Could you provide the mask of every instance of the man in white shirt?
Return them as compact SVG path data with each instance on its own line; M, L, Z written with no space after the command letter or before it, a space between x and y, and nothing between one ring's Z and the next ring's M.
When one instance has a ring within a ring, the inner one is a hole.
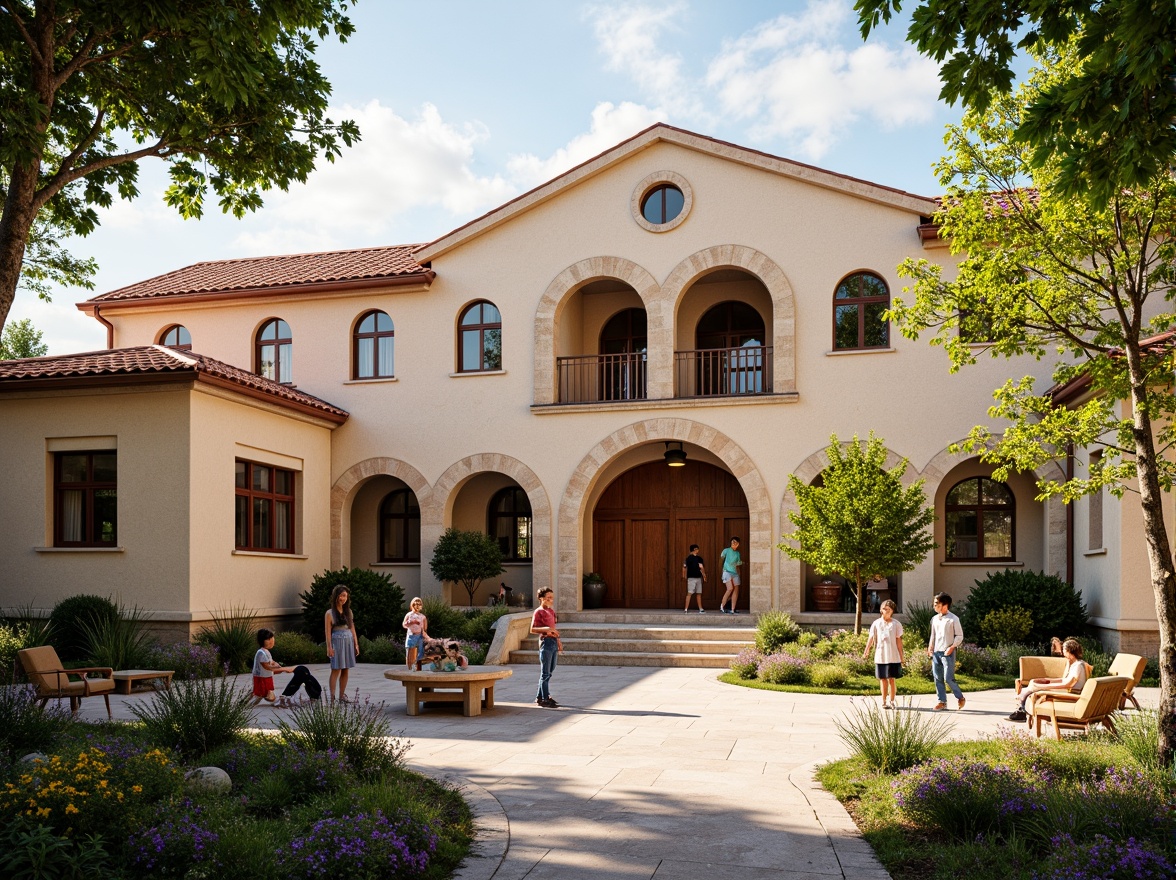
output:
M931 619L931 632L927 653L932 659L932 669L938 700L933 711L942 711L946 709L946 688L949 687L958 701L958 709L963 709L966 701L955 679L956 650L963 641L963 633L959 618L950 611L952 600L947 593L939 593L934 598L934 610L938 613Z

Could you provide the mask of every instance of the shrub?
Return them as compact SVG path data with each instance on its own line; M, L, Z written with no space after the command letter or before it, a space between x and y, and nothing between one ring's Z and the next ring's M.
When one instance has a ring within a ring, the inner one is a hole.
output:
M809 631L803 631L797 636L796 643L802 647L811 647L815 645L820 641L820 637L817 633Z
M202 809L185 798L178 806L178 813L170 809L159 824L133 830L127 842L127 849L132 867L142 874L189 876L198 871L200 876L207 876L205 871L193 870L194 865L206 866L210 869L220 868L213 852L220 835L210 829L201 818Z
M829 663L821 663L810 667L809 676L813 685L823 688L837 688L844 687L848 680L849 674L845 668Z
M316 640L324 631L324 619L329 607L330 594L337 584L347 585L357 634L373 638L382 635L397 635L402 632L401 625L406 610L402 588L388 574L365 569L343 567L339 570L327 570L313 578L309 589L300 594L305 630Z
M763 658L759 651L754 648L744 648L730 664L730 668L739 678L747 680L756 679L758 667Z
M0 839L0 876L12 878L56 878L63 880L82 880L114 876L101 835L87 835L70 838L57 836L48 826L24 817L18 817L10 822Z
M431 572L439 581L460 584L467 592L470 605L475 605L474 596L481 582L487 578L495 577L505 571L502 565L502 553L497 541L481 531L465 531L450 527L446 529L434 546L434 552L429 564Z
M30 751L49 751L71 727L72 715L58 702L52 701L41 708L33 685L0 686L0 747L10 763Z
M795 642L800 634L800 626L796 624L788 613L776 610L772 610L761 614L757 623L755 644L760 653L769 654L777 652L785 644Z
M988 612L980 621L980 635L986 644L993 645L1005 643L1017 643L1026 641L1033 630L1033 616L1028 610L1019 606L1012 606L1005 608L996 608Z
M948 736L949 724L942 716L929 716L910 710L910 702L908 698L902 710L881 711L872 701L867 708L853 702L848 714L835 722L840 738L850 749L853 756L861 758L874 771L889 774L904 770L930 758L936 747Z
M237 674L251 670L253 658L258 647L256 637L257 629L254 611L243 606L235 606L227 610L218 611L214 613L211 626L203 628L196 636L197 644L216 646L222 663L226 665L228 673Z
M383 704L351 703L331 703L319 700L297 705L291 710L296 727L283 719L279 720L278 727L284 740L305 750L321 752L334 749L346 757L357 774L370 778L400 767L411 744L393 735L383 713Z
M323 663L328 661L325 645L321 645L303 633L292 631L283 631L275 634L275 644L271 654L284 665Z
M1174 867L1171 859L1132 838L1123 843L1118 843L1099 833L1091 839L1075 840L1071 835L1063 834L1052 839L1050 853L1041 872L1034 874L1034 880L1079 880L1098 877L1102 880L1165 880L1173 875Z
M905 630L914 634L924 647L928 644L931 633L931 621L935 614L934 609L927 603L907 602L905 615L906 619Z
M488 643L464 642L459 643L461 650L471 665L482 665L485 661L489 645Z
M407 818L395 823L377 809L370 814L361 813L336 817L328 815L316 822L305 835L296 838L276 851L277 875L298 880L314 880L343 877L353 880L384 880L387 876L408 877L424 873L438 840L429 829L414 829L412 837L425 833L428 841L423 849L414 849L409 843L410 833L400 824L408 824Z
M18 651L27 647L25 640L28 631L24 626L0 624L0 686L6 683L15 681L16 671L19 665L18 660Z
M929 681L933 679L932 658L927 655L925 648L913 651L908 651L905 655L905 669L907 673L913 676L918 676Z
M762 658L757 667L756 674L760 680L775 684L803 684L809 679L809 669L803 660L784 653L777 653Z
M1019 660L1021 656L1028 656L1040 654L1042 649L1027 644L1006 643L988 647L984 649L986 673L1015 676L1019 675Z
M861 654L840 654L833 659L834 664L844 669L851 675L873 676L875 669L875 665L873 661L873 653L871 652L868 657Z
M1117 717L1116 728L1120 741L1139 765L1150 770L1159 770L1161 766L1159 755L1159 731L1158 727L1159 715L1157 710L1146 709L1136 712L1121 712Z
M118 607L108 598L94 595L80 594L59 601L50 614L51 639L62 661L79 661L84 659L87 645L83 624L94 625L103 620L112 621L118 619Z
M403 643L387 636L382 636L375 639L369 639L364 636L359 636L359 643L360 652L356 662L384 665L397 665L404 664L406 660L406 655Z
M906 770L892 783L896 803L906 818L918 825L959 842L970 842L981 836L1012 833L1033 811L1042 809L1042 799L1034 775L1001 765L995 766L961 757L914 766Z
M467 618L464 612L451 606L440 597L436 596L424 597L422 611L428 619L427 629L430 637L461 639L465 634Z
M251 811L269 815L307 802L321 794L329 794L346 789L354 779L348 759L335 749L320 751L312 750L299 743L291 744L270 736L258 736L252 740L228 747L222 755L214 756L213 763L229 772L234 781L234 787L247 801ZM275 780L280 784L271 788L266 787L268 782Z
M175 681L170 689L158 692L152 701L131 704L130 710L142 723L149 738L157 744L178 750L185 755L197 757L232 741L249 725L252 715L252 692L238 689L229 678Z
M835 654L853 654L859 656L863 655L868 639L868 630L857 634L847 629L832 630L828 635Z
M1087 627L1087 610L1074 586L1056 576L1038 572L1006 569L1002 572L994 572L975 584L960 615L965 634L983 636L982 622L990 612L1015 607L1023 608L1032 616L1033 628L1026 638L1032 642L1047 643L1052 636L1070 636L1084 633Z
M114 669L135 669L148 668L157 643L144 626L147 616L145 611L136 606L126 608L120 605L117 616L113 618L100 615L87 619L79 619L78 626L85 640L85 656L91 665L110 667Z
M149 669L158 669L173 670L177 679L208 678L223 674L219 651L215 646L180 642L164 645L155 645L145 667Z
M469 641L487 645L493 640L494 630L494 624L504 615L512 613L512 609L506 606L495 606L495 607L473 610L466 612L466 620L461 638Z

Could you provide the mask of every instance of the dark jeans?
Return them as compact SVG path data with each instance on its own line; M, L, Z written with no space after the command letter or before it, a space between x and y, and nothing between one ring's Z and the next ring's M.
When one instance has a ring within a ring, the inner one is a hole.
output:
M558 653L558 641L554 638L544 638L540 640L539 654L541 673L536 699L543 700L549 699L549 683L557 663Z
M291 679L283 691L282 697L291 697L297 693L300 687L305 686L307 696L313 700L321 699L322 689L321 685L305 665L300 665L295 668Z

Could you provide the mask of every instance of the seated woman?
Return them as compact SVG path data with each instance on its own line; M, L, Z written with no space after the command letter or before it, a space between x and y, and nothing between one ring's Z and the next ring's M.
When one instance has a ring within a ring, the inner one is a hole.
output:
M1062 678L1046 678L1034 679L1015 698L1018 704L1016 710L1007 717L1011 721L1026 721L1028 716L1025 710L1026 704L1034 695L1043 691L1069 691L1075 693L1081 692L1087 680L1087 668L1083 658L1083 650L1081 645L1076 639L1066 639L1062 644L1062 652L1068 662Z

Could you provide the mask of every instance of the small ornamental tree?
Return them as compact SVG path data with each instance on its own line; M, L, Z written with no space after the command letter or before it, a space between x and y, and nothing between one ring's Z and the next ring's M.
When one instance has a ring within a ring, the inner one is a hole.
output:
M497 544L489 535L475 531L466 531L450 528L443 533L436 545L430 565L431 572L438 580L459 584L468 592L470 605L474 605L474 594L484 579L497 576L505 571L502 565L502 554Z
M927 502L922 479L905 488L901 481L908 465L906 460L887 470L885 466L887 453L884 442L871 433L864 446L855 434L853 441L843 447L834 433L827 454L829 462L820 485L806 485L793 474L788 481L799 508L788 515L795 528L778 547L789 556L812 565L819 573L839 573L854 582L856 595L855 634L861 631L863 583L875 574L911 571L935 546L930 529L935 517Z

